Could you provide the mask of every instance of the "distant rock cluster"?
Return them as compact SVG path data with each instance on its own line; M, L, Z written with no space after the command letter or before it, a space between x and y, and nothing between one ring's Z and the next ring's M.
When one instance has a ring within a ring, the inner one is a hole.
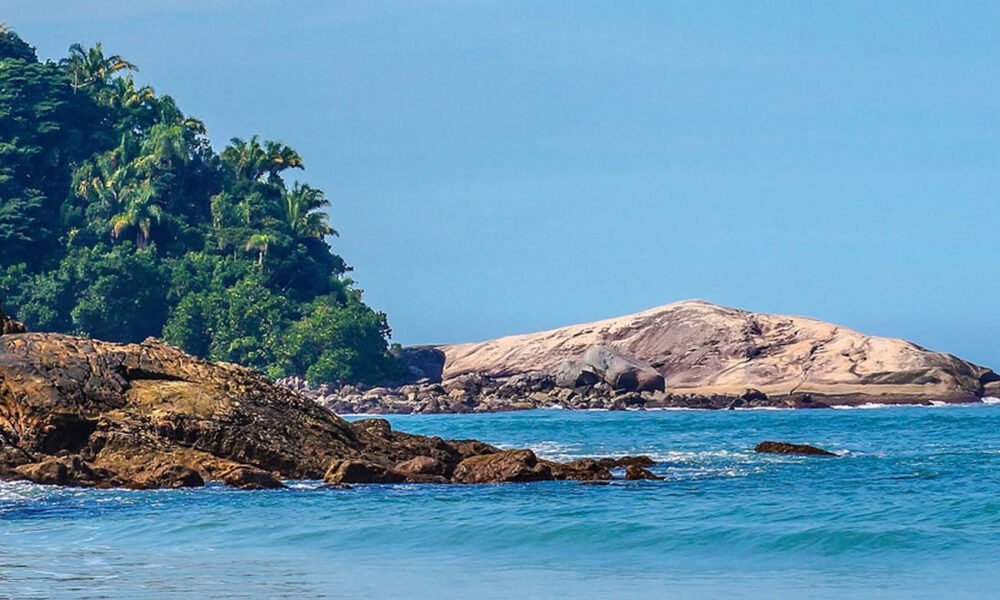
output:
M538 371L502 377L471 373L441 381L441 371L420 370L421 375L431 374L415 382L396 386L332 385L328 384L312 387L303 378L293 377L278 380L278 384L312 398L338 414L472 413L554 408L585 410L622 410L672 408L727 409L780 406L794 408L825 408L829 406L805 393L774 400L757 389L746 389L737 394L687 394L667 393L663 376L647 364L603 346L593 346L578 359L563 361L551 373Z
M903 340L870 336L839 326L807 318L761 314L695 301L685 301L614 319L469 344L409 347L396 350L396 356L410 368L410 380L380 386L326 385L311 387L300 379L290 378L278 382L310 396L338 413L390 413L485 412L541 408L600 409L706 408L711 409L770 407L814 408L871 403L929 404L933 402L974 402L985 396L1000 395L1000 375L989 369Z

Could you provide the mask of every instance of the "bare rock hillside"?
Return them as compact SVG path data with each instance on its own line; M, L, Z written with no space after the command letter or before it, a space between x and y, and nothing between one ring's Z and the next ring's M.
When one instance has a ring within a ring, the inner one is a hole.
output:
M666 390L671 393L738 395L750 387L773 397L809 394L822 397L829 403L944 401L974 400L984 394L984 386L998 378L991 370L943 353L931 351L905 340L873 336L815 319L754 313L695 300L671 304L627 316L531 334L506 337L479 343L439 346L445 357L443 378L447 380L471 373L498 378L537 372L556 373L565 365L578 361L593 347L604 347L650 366L663 376Z

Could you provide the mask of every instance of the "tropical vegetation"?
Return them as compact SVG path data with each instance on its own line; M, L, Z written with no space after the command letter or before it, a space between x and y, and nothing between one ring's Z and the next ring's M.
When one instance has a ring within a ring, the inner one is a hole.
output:
M219 151L214 150L203 123L183 113L173 99L135 81L136 65L97 46L87 48L75 43L63 61L39 61L34 49L8 28L0 26L0 300L32 329L72 333L128 343L154 335L202 357L245 364L273 376L302 375L313 381L374 381L393 376L400 369L387 348L390 331L385 315L368 308L348 274L351 267L331 249L330 201L322 190L289 178L304 169L303 157L283 143L258 138L234 139Z

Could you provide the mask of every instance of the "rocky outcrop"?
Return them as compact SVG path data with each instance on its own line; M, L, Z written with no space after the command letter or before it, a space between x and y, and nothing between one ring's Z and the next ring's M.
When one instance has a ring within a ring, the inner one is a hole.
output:
M838 456L834 453L814 446L802 444L798 444L776 441L763 441L755 447L754 451L758 453L779 454L807 455L812 456Z
M539 461L531 450L509 450L492 454L475 456L467 458L457 465L454 475L455 481L463 483L526 482L553 479L551 468L546 463Z
M758 314L690 300L616 319L472 344L404 349L397 353L414 374L430 374L405 386L374 387L329 385L312 388L300 379L281 382L309 396L338 413L458 413L550 408L621 410L651 408L737 409L765 407L798 408L828 408L835 405L882 404L930 404L934 402L974 402L985 396L1000 396L1000 376L991 370L902 340L869 336L842 327L806 318Z
M505 451L475 440L454 440L412 435L393 430L386 420L370 419L349 423L304 396L272 384L255 372L233 365L208 363L153 339L137 344L115 344L57 334L22 333L0 336L0 479L23 479L46 484L102 487L169 488L203 485L204 481L220 481L243 490L280 488L284 479L325 479L332 484L380 482L492 482L566 478L589 479L604 473L573 463L562 464L539 460L529 451Z
M946 354L934 352L907 341L866 335L853 330L808 318L759 314L698 301L683 301L624 317L532 334L513 336L480 343L440 346L446 357L444 381L470 373L497 379L528 373L565 374L565 362L579 361L600 346L653 369L663 376L666 391L678 395L739 397L746 388L754 388L770 398L779 400L802 393L828 404L880 403L975 400L983 395L985 383L999 379L990 370Z
M661 480L663 478L656 475L647 469L636 464L627 466L625 474L625 480Z
M441 382L446 358L445 354L442 350L429 346L416 346L403 348L393 349L392 352L408 369L413 382L421 381L435 383Z
M649 365L613 350L606 346L600 345L589 347L583 355L582 362L591 368L602 377L605 382L614 390L635 391L664 391L664 377Z

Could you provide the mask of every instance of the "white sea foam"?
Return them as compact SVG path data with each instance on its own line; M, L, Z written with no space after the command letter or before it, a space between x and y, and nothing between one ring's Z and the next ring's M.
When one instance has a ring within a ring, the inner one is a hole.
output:
M870 402L858 405L832 405L831 408L839 410L863 410L889 408L897 408L918 406L920 405L903 405L897 404L875 403Z
M588 456L584 453L581 453L581 447L577 444L564 443L550 440L543 440L529 445L536 455L542 458L550 460L563 461L571 460ZM503 444L499 447L506 449L512 449L524 446L516 444L512 445L508 444Z
M982 403L988 405L1000 405L1000 398L992 397L982 397Z
M859 405L834 405L830 408L841 410L858 410L881 409L934 408L957 408L973 406L980 404L975 402L960 402L930 401L930 404L923 404L907 403L903 404L891 403L866 403ZM983 398L981 404L1000 404L1000 399L990 398Z

